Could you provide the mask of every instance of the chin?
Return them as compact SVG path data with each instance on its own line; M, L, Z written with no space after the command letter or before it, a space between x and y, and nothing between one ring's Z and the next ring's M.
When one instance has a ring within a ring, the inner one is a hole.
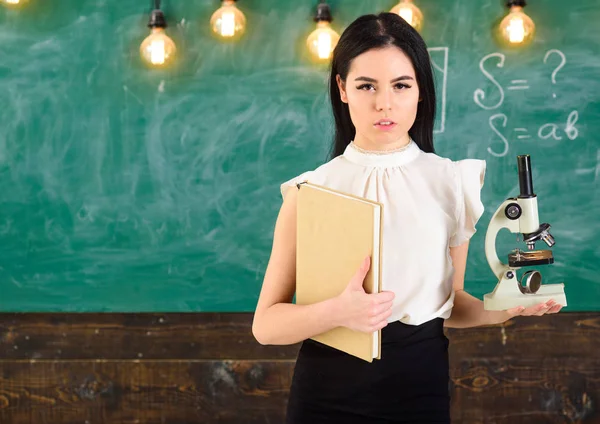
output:
M395 129L392 130L388 132L378 131L375 132L373 139L376 141L380 141L385 143L397 141L400 136L401 136L402 132L395 128Z

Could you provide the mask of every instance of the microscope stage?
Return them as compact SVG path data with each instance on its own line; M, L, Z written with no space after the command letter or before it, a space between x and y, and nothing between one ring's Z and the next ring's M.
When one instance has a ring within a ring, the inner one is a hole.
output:
M539 265L545 265L554 263L552 251L548 250L522 251L516 248L516 251L508 255L508 261L510 267L519 267Z

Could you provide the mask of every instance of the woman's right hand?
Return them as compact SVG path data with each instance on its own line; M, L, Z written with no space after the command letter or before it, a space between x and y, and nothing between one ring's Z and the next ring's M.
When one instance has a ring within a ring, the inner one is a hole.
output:
M395 294L390 291L383 291L379 293L366 293L363 287L364 279L370 267L370 257L366 257L361 266L357 271L348 284L345 290L337 297L340 314L339 318L342 326L355 330L365 332L374 332L386 326L387 324L387 319L391 314L393 301Z

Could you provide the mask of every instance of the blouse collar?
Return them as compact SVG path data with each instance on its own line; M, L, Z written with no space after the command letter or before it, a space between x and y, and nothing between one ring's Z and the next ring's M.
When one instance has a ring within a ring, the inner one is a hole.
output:
M351 162L365 166L382 167L395 167L404 165L413 160L418 156L420 149L414 141L410 139L408 144L400 149L387 152L366 150L362 149L355 145L353 140L348 144L343 154L343 156Z

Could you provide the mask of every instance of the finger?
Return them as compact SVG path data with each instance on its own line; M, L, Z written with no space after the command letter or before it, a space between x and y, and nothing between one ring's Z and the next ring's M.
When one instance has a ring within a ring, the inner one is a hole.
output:
M389 301L380 303L377 303L375 309L374 307L375 314L373 315L377 315L381 313L390 309L392 309L391 308L393 304L393 300Z
M509 309L506 312L511 316L517 316L521 314L526 309L522 306L517 306L517 307Z
M548 312L549 313L557 313L562 309L562 305L560 304L554 304L556 305L552 306Z
M385 303L393 301L395 297L395 293L392 291L382 291L382 292L374 294L375 298L378 303Z
M548 307L545 302L526 308L523 312L522 315L527 316L539 316L542 311L548 308Z
M379 330L383 328L388 325L387 319L383 319L374 324L369 323L369 325L367 326L365 331L368 332L374 332Z
M363 270L365 274L369 270L370 266L370 256L367 256L363 261L362 265L361 270Z
M534 314L537 316L541 316L547 313L549 309L550 309L552 305L549 306L548 304L544 303L539 307L537 312Z
M387 318L386 320L384 320L377 326L377 330L381 329L387 326L388 324Z
M368 272L370 265L370 257L366 257L361 264L359 268L354 275L350 281L349 285L350 285L355 289L362 289L364 290L363 286L365 277Z
M371 303L370 306L367 311L367 317L371 318L372 319L391 309L390 306L391 306L391 302L380 303Z
M527 307L521 314L523 316L532 316L536 314L540 309L540 305L536 305L536 306Z
M364 258L356 272L356 276L358 277L362 277L361 281L367 273L370 267L370 257L368 256Z
M373 316L376 316L388 311L390 311L393 304L393 301L388 301L390 302L386 302L376 305L378 306L374 309L374 313Z
M553 304L549 311L549 313L555 313L561 310L563 306L564 305L558 304L560 303L557 303Z
M370 320L370 324L374 326L378 326L383 321L387 322L387 317L388 319L392 312L391 309L387 309L389 310L384 311L376 316L371 318Z
M358 269L357 274L361 281L365 279L365 277L369 271L369 268L371 268L371 258L367 256L368 257L364 258Z

